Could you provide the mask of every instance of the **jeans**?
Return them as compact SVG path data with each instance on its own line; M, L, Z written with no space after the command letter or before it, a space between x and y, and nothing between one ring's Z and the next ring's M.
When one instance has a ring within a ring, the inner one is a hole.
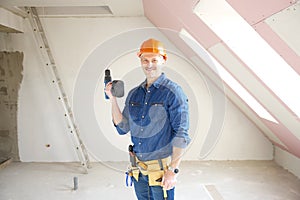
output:
M138 199L139 200L164 200L163 194L163 190L161 186L149 186L148 180L148 176L145 176L140 173L139 175L139 179L137 182L133 177L133 181L136 195ZM174 200L174 196L175 188L172 189L167 191L167 200Z

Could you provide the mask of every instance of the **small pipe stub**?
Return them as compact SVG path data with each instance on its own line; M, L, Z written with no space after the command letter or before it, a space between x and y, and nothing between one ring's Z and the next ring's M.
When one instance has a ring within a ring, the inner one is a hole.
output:
M75 177L73 178L74 186L73 190L77 190L78 188L78 177Z

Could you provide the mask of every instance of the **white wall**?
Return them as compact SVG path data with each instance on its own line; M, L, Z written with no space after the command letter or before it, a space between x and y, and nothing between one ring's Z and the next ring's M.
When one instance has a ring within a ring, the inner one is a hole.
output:
M293 155L277 147L275 149L275 154L274 158L277 164L278 164L289 171L295 175L299 178L300 178L300 159Z
M224 124L224 128L220 139L215 148L207 158L207 159L212 160L265 160L269 160L273 158L273 149L270 143L266 138L254 124L245 117L245 115L240 112L235 105L234 105L228 100L227 105L226 114Z
M68 96L73 104L76 119L83 139L89 151L95 160L127 160L126 149L130 139L128 136L118 136L111 123L109 103L103 99L103 73L109 56L115 56L109 63L114 78L122 78L125 82L126 92L143 79L135 53L142 40L152 36L162 38L166 43L167 47L173 46L155 29L144 29L153 25L145 18L107 18L50 18L42 19L43 24ZM28 23L25 19L24 34L5 34L1 33L0 38L1 50L24 51L24 76L20 91L18 122L20 157L22 161L73 161L77 158L67 131L62 111L58 102L55 89L51 83L51 79L47 74L47 69L41 59ZM191 114L191 133L193 140L184 158L190 160L204 159L199 156L208 136L213 115L214 106L211 99L214 95L203 76L186 60L179 54L174 52L169 54L168 66L164 69L170 78L182 85L189 98ZM226 118L219 122L223 128L219 138L215 143L215 147L205 159L219 160L260 160L273 158L273 148L271 144L253 124L229 101L224 101L226 113L218 113ZM118 51L125 45L131 48L126 53ZM118 40L129 35L129 40ZM124 103L124 99L120 99L120 103ZM133 33L131 38L129 33ZM84 89L90 93L85 93ZM45 146L50 143L50 147Z

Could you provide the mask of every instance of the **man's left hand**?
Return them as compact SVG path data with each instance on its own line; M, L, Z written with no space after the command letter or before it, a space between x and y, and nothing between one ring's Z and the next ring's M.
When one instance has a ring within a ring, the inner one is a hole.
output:
M171 171L167 170L166 170L164 175L163 178L162 183L162 187L167 190L169 190L175 187L175 186L177 182L176 178L177 176L176 174Z

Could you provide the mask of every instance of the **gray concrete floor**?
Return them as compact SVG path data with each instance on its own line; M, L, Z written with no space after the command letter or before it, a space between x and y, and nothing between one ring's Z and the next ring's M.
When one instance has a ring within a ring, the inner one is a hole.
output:
M57 199L71 200L118 199L127 200L136 199L134 193L133 188L125 186L125 177L124 173L128 163L115 163L111 162L101 163L93 163L91 168L88 174L83 174L81 169L78 163L27 163L13 162L0 171L0 200L50 200ZM200 161L186 162L182 163L176 191L176 200L194 199L209 200L283 200L300 200L300 180L292 174L282 168L272 161ZM73 178L78 176L78 190L74 191Z

